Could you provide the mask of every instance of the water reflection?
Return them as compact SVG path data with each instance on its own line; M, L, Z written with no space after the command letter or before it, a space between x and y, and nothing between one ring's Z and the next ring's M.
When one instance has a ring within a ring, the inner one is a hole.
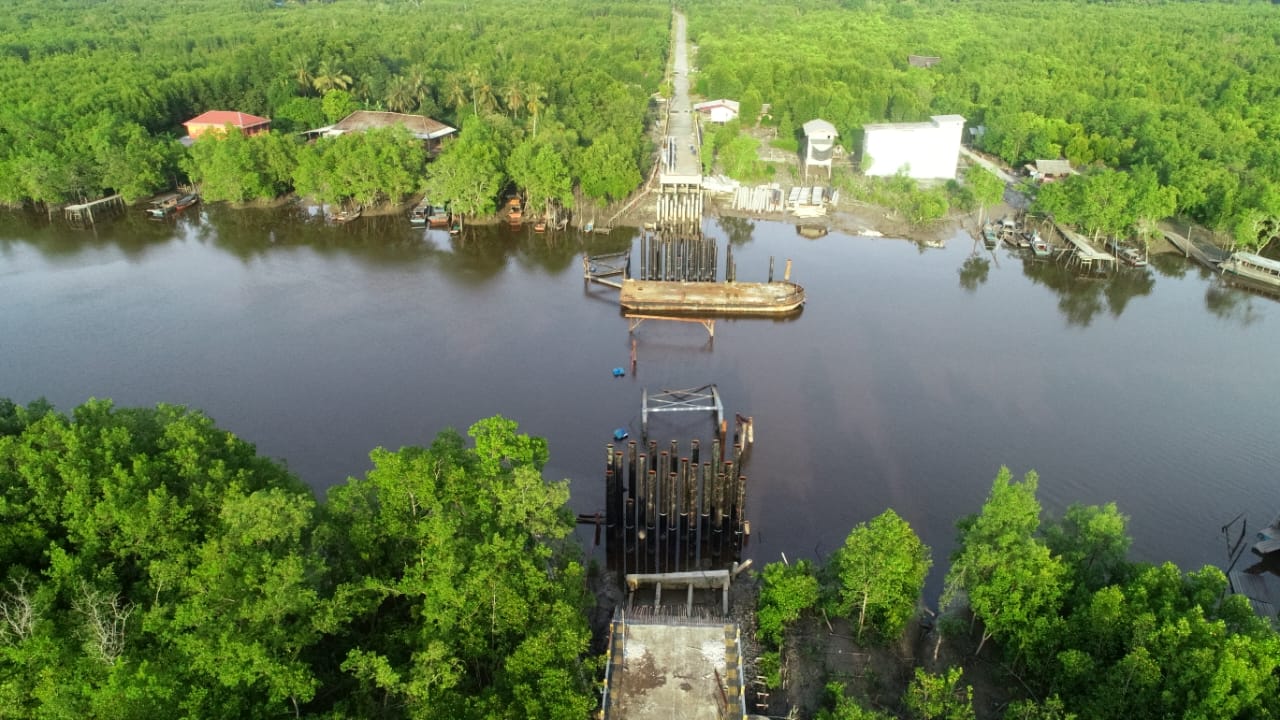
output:
M987 282L991 265L990 259L974 254L967 257L959 270L960 287L971 293L976 291L979 286Z
M724 216L716 218L717 223L724 232L731 243L737 246L745 245L751 241L756 227L753 221L747 218Z
M71 228L58 218L52 219L45 213L29 210L0 213L0 250L15 244L32 245L47 261L72 258L87 250L110 248L117 250L128 261L134 263L142 261L150 250L165 244L174 238L173 222L159 222L150 220L141 212L127 211L103 222L83 229Z
M1023 257L1023 272L1033 283L1047 287L1059 296L1058 306L1069 326L1088 327L1098 314L1105 311L1118 318L1134 297L1151 295L1156 279L1144 268L1121 268L1105 273L1085 273L1045 260Z
M1262 316L1255 306L1255 300L1265 301L1265 299L1247 290L1229 285L1220 280L1209 283L1205 290L1205 305L1210 312L1221 319L1235 322L1243 326L1253 325L1261 320Z

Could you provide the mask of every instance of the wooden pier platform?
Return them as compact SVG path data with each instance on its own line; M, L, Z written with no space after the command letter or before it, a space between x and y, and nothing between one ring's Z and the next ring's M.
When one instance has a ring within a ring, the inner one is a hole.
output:
M64 206L64 215L67 221L75 226L95 225L100 213L112 211L123 211L125 204L121 194L112 195L83 203Z
M1054 222L1054 226L1058 231L1074 248L1076 256L1081 264L1089 266L1096 264L1109 263L1114 267L1116 260L1115 256L1109 253L1095 249L1084 237Z
M1163 231L1163 235L1170 243L1187 257L1191 258L1211 269L1216 270L1220 264L1230 256L1228 252L1205 240L1193 240L1170 231Z
M761 283L739 282L670 282L627 279L621 283L620 304L625 311L636 313L704 314L727 315L783 315L798 311L806 301L804 287L789 281Z

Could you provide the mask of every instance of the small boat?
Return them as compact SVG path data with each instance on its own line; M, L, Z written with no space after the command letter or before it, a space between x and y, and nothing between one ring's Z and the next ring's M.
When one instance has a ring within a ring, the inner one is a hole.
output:
M174 208L176 212L181 212L190 207L198 203L200 199L199 195L195 193L189 193L181 196L176 202Z
M1280 515L1277 519L1257 533L1257 541L1251 548L1254 553L1263 556L1280 551Z
M1038 258L1046 258L1050 256L1051 252L1051 248L1047 241L1045 241L1037 231L1033 231L1029 239L1030 248L1034 256Z
M362 205L358 205L353 208L348 209L344 209L332 215L331 220L336 223L346 223L360 217L363 209Z
M1144 267L1148 265L1146 257L1137 248L1130 246L1118 246L1116 254L1120 261L1131 267Z
M814 225L807 224L796 226L796 231L798 235L810 239L817 239L826 236L829 231L827 227L823 225Z
M432 207L424 197L416 206L412 208L409 214L409 220L412 226L424 226L428 224L428 219L432 212Z
M178 208L178 203L181 197L178 193L168 193L158 196L151 200L146 211L147 215L152 219L164 219L177 212Z
M449 227L451 223L451 215L449 203L439 206L432 206L426 222L431 227Z
M1271 292L1280 291L1280 261L1273 260L1253 253L1241 252L1235 252L1219 265L1220 271L1225 279L1242 281L1246 283L1266 288Z
M984 245L988 248L994 248L1000 243L1000 238L994 226L990 223L985 223L982 229L982 233Z
M547 223L543 220L538 220L533 225L533 229L535 233L542 233L546 232L547 228Z

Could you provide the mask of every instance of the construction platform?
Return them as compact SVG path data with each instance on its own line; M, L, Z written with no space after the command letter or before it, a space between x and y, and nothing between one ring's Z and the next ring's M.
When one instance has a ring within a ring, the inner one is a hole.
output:
M611 624L610 654L605 687L604 720L740 720L745 717L740 631L736 623L684 617L636 617L618 613Z
M620 304L625 311L643 313L738 315L784 315L798 311L806 301L804 287L789 281L761 283L741 282L688 282L648 281L628 279L621 283Z

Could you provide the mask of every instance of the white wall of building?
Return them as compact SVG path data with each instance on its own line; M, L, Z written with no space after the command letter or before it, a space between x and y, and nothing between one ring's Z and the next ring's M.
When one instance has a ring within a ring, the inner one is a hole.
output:
M726 123L736 119L738 115L737 111L725 106L715 106L709 109L709 121L717 123Z
M931 121L916 123L886 123L865 125L862 158L862 172L870 176L892 176L905 168L909 177L916 179L955 179L961 141L965 119L958 115L932 116Z

